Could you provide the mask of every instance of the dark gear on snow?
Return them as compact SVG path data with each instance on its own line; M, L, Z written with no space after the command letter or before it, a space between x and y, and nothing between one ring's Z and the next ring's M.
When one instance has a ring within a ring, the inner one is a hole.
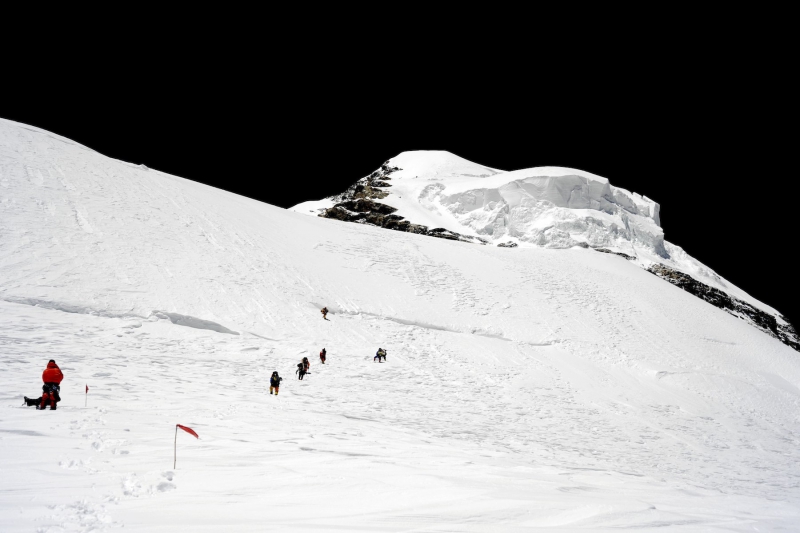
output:
M60 389L59 385L54 384L46 384L42 386L43 394L38 398L32 398L24 397L25 404L28 406L35 406L39 409L44 410L49 405L51 406L51 410L56 410L56 406L57 402L61 401L60 394L59 395Z
M36 406L38 407L41 403L41 397L35 398L29 398L25 395L24 400L26 406Z

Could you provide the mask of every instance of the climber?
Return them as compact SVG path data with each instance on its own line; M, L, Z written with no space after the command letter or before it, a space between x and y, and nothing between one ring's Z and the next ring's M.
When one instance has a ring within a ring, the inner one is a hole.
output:
M299 362L301 363L298 363L296 372L298 375L298 379L302 381L306 373L305 366L303 362Z
M321 310L322 315L323 319L328 320L327 317L328 311L327 307L323 307Z
M51 359L48 363L46 368L43 372L42 377L44 384L42 388L43 392L42 397L35 399L24 397L24 400L27 406L37 405L37 409L44 410L49 403L51 410L56 410L56 405L61 399L59 394L60 390L60 384L63 379L63 374L55 361Z
M274 371L271 376L270 381L270 394L272 395L274 389L274 393L277 397L279 390L280 382L283 379L279 375L277 371Z
M373 360L374 362L377 358L378 363L379 361L380 363L382 358L385 363L386 357L386 352L383 348L379 348Z
M309 370L310 366L310 362L308 359L308 357L303 357L302 364L303 362L305 374L306 373L310 373Z
M325 348L323 348L319 355L320 359L322 364L325 364L326 359L326 355L327 353Z

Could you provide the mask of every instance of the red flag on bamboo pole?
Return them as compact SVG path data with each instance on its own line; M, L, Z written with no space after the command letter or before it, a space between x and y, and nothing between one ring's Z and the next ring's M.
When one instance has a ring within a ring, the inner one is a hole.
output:
M87 407L88 403L88 384L86 384L85 387L85 407Z
M176 423L175 437L174 454L174 464L173 469L177 468L176 467L177 447L177 432L178 428L179 428L188 433L194 436L199 439L198 434L192 429L186 426L181 425Z

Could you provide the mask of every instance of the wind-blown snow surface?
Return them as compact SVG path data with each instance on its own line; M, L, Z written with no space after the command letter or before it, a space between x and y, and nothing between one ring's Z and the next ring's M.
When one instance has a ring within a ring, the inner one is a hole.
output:
M149 169L109 159L75 143L31 127L0 120L0 462L0 531L373 531L447 531L610 530L751 531L794 530L800 522L800 363L796 351L619 257L581 249L498 249L300 215ZM23 395L39 395L41 370L54 357L65 373L59 410L41 412L21 406ZM178 465L171 468L175 423L195 428L202 440L178 434ZM311 355L312 373L302 382L291 379L295 364L303 355ZM286 377L279 397L267 394L268 375L276 368ZM389 350L386 365L371 362L379 345ZM316 352L327 349L329 365L319 366ZM332 310L327 322L318 313L323 304ZM84 408L84 384L90 386L88 407Z

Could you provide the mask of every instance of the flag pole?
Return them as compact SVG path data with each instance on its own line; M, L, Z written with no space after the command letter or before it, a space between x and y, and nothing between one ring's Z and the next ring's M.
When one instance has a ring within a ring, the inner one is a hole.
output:
M177 468L176 467L177 451L177 432L179 428L194 436L199 440L199 436L192 428L178 424L176 424L175 431L174 457L173 469Z

